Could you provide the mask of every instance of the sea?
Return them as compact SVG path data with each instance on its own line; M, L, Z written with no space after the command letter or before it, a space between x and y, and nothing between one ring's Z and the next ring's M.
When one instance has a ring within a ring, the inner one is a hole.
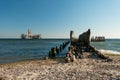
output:
M60 45L61 45L65 42L69 41L69 39L37 39L31 40L27 39L29 40L25 39L27 40L23 39L0 39L0 64L14 62L22 61L26 60L37 59L44 59L44 57L48 56L48 54L51 49L51 48L56 47L58 47L59 49ZM69 44L67 47L66 45L66 48L59 53L60 54L56 56L58 57L65 57L65 53L67 52Z
M35 59L42 59L46 56L48 56L48 54L52 47L58 47L62 44L67 41L69 41L69 39L47 39L31 40L15 39L0 39L0 64L8 63L12 62L16 62L21 61ZM114 54L120 54L120 39L106 39L106 41L104 42L91 42L91 45L95 47L102 52ZM65 57L66 52L68 51L68 47L71 45L69 43L66 48L59 53L60 54L56 56L59 57Z

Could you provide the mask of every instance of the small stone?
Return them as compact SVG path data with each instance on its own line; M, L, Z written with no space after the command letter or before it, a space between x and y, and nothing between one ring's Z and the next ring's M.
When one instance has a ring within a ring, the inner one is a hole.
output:
M72 55L71 58L71 62L77 61L76 60L75 55Z
M70 58L68 57L66 57L65 60L66 62L70 62Z

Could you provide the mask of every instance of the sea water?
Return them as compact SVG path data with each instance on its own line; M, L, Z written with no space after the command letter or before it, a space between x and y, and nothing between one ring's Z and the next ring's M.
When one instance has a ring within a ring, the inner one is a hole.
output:
M48 56L49 49L50 51L52 47L57 47L55 46L59 47L61 43L62 45L64 41L65 42L69 40L70 39L44 39L34 40L30 40L14 39L0 39L0 64L5 63L20 61L24 60L35 59L42 59L46 56ZM93 46L102 52L106 53L119 54L120 54L120 39L108 39L104 42L91 42L92 47ZM69 45L57 56L58 57L65 57L65 53L68 51L68 47Z
M92 47L93 46L103 53L114 54L120 54L120 39L106 39L106 41L100 42L91 42Z
M57 45L58 49L60 45L69 40L67 39L44 39L34 40L30 40L14 39L1 39L0 42L0 64L5 63L20 61L24 60L35 59L42 59L46 56L48 56L48 52L50 51L52 47L56 47ZM64 50L56 57L63 57L65 56L65 52L67 52L68 48L67 46L65 49L66 50Z

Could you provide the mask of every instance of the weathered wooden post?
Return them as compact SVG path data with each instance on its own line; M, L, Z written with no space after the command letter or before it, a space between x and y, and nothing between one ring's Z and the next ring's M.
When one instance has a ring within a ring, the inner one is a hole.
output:
M65 43L62 44L62 48L64 51L65 45Z
M52 58L55 58L56 56L56 48L53 48L51 49L52 53Z
M51 51L49 51L49 55L48 55L50 59L52 56Z
M70 31L70 43L72 44L74 37L74 31Z
M59 50L56 45L56 49L57 55L59 54Z
M62 45L60 45L60 48L59 46L60 49L60 53L62 50Z

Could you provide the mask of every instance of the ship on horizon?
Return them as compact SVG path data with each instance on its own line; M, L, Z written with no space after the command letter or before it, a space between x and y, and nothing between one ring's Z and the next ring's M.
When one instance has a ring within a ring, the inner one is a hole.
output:
M94 35L91 39L92 42L98 42L105 41L105 37L103 36L95 36L94 38Z
M41 34L33 35L31 30L29 28L27 34L21 34L21 39L41 39Z

